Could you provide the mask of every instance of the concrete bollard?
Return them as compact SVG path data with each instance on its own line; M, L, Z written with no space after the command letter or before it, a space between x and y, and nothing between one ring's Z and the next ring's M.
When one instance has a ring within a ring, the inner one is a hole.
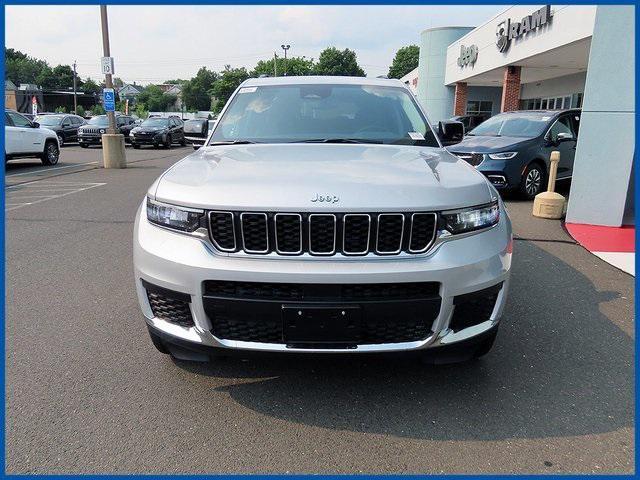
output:
M552 219L561 219L565 212L565 198L561 195L555 192L555 185L558 165L560 158L560 151L552 151L550 158L550 168L548 186L548 190L537 195L534 199L532 215L538 217Z
M111 168L115 169L126 168L125 144L124 139L124 135L120 134L103 134L102 138L103 158L104 168Z

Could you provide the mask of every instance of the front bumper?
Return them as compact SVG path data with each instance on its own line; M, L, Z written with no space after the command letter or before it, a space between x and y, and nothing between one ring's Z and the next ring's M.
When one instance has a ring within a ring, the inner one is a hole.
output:
M158 335L174 343L191 345L194 349L208 347L225 350L339 353L411 351L458 345L487 334L496 328L502 314L508 290L512 248L511 225L503 205L499 224L489 229L442 242L425 254L407 257L313 258L278 257L274 258L239 257L216 252L207 240L177 233L152 225L147 221L143 203L138 213L134 229L134 261L135 281L139 302L149 328ZM346 348L323 345L319 347L287 344L282 341L266 342L219 338L212 333L213 327L209 313L205 283L213 280L231 282L274 283L299 285L390 284L433 282L437 287L438 304L435 313L429 317L429 330L418 340L383 343L353 344ZM184 326L154 316L146 289L149 284L182 294L187 302L194 325ZM493 288L495 292L494 302L486 315L469 326L453 329L451 324L454 314L456 301L475 292Z
M79 135L78 137L78 141L80 144L93 145L101 145L102 143L102 139L101 135L97 136Z

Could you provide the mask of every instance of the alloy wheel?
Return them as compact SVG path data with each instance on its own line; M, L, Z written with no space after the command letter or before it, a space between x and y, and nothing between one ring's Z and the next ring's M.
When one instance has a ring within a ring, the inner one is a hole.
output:
M533 196L537 194L540 190L542 181L542 176L540 171L536 168L532 168L528 173L525 180L525 189L528 195Z
M59 158L59 151L57 147L57 146L52 143L50 143L47 148L47 158L50 164L52 164L52 165L57 163Z

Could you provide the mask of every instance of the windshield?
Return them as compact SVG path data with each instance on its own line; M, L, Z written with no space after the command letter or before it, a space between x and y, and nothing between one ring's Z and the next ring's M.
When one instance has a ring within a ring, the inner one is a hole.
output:
M533 138L539 136L544 130L552 116L538 113L523 112L521 113L509 113L497 115L488 119L474 129L470 131L468 135L477 136L507 136L514 137Z
M43 115L41 116L37 116L35 119L36 122L43 126L57 126L60 124L63 117L61 116L47 115Z
M91 125L108 126L108 118L106 115L96 116L91 118L88 122L89 125Z
M166 127L168 124L168 119L160 118L151 118L146 120L140 125L143 127Z
M417 145L438 147L438 142L411 95L404 88L380 86L315 84L311 85L286 85L251 87L244 87L239 90L226 110L212 136L211 142L250 142L263 143L345 141L354 142Z

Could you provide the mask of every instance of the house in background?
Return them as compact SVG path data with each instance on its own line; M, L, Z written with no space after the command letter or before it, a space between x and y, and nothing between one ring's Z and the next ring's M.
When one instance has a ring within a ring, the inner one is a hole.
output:
M159 84L158 87L162 89L163 93L176 96L176 101L173 105L173 109L176 111L180 111L182 108L182 85L178 84Z
M138 86L135 83L131 84L126 84L121 87L118 91L118 96L121 101L128 100L131 105L135 104L136 99L138 95L142 92L142 87Z
M17 89L14 83L10 80L5 80L5 108L16 110L17 106L16 91Z

